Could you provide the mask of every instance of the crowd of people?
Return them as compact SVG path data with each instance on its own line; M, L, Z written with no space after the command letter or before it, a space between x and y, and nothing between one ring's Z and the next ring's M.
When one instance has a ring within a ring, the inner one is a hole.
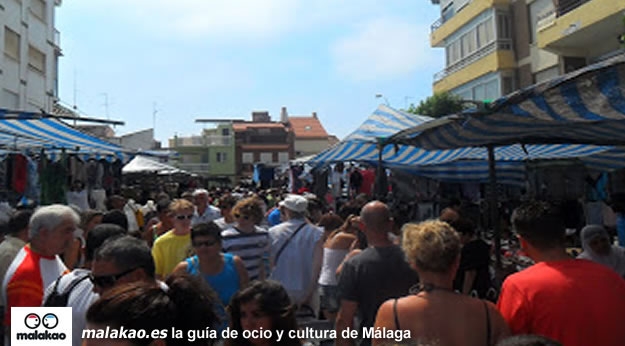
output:
M113 195L108 212L77 210L76 206L52 205L14 211L7 225L7 233L0 245L0 297L5 345L10 345L11 308L25 306L72 306L72 345L204 345L221 344L239 346L300 345L311 342L344 345L566 345L598 345L615 346L625 344L625 329L619 325L625 320L625 251L614 243L601 225L587 225L580 234L584 252L574 259L565 251L565 226L559 209L545 202L526 202L512 212L511 222L523 251L536 263L529 268L508 276L499 288L491 277L491 247L479 237L474 222L459 208L446 208L437 220L415 220L402 224L395 222L390 204L361 195L331 207L312 194L280 194L273 190L265 192L198 189L180 196L158 195L154 212L144 215L141 230L128 232L129 216L123 212L124 201ZM309 327L302 316L325 321L325 325L336 333L332 339L295 337L287 332ZM83 332L102 330L108 327L167 332L118 341ZM238 337L222 338L221 332L227 329L238 331ZM243 331L276 331L253 336ZM409 337L398 339L396 331Z

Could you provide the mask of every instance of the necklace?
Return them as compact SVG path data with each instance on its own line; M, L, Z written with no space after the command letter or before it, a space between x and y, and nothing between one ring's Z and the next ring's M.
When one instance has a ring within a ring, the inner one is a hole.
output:
M429 283L418 283L410 288L409 291L410 294L416 295L422 292L431 292L435 290L445 291L449 292L458 293L458 292L452 289L444 287L437 286L433 284Z

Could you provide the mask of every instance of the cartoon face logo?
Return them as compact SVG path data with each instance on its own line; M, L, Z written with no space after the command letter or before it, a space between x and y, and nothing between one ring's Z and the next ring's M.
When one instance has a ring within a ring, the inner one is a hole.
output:
M58 324L58 319L56 315L52 313L47 313L47 314L43 316L42 323L44 327L48 329L52 329L56 327Z
M24 322L27 327L31 329L35 329L36 328L40 325L41 321L39 316L37 314L33 313L29 313L25 318L25 320Z

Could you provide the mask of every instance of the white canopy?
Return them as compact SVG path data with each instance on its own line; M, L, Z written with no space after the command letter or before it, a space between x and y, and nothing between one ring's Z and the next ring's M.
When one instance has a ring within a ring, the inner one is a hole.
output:
M122 174L135 173L147 173L151 172L161 174L188 173L175 167L153 160L147 157L138 155L122 168Z

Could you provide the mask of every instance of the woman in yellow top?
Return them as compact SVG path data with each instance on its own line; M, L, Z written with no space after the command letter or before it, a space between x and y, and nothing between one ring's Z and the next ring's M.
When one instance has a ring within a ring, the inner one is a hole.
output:
M173 229L160 236L154 243L152 249L152 255L154 259L157 277L162 279L171 273L178 264L190 255L191 249L191 223L194 213L194 205L186 199L176 199L170 205L170 209L173 221Z

